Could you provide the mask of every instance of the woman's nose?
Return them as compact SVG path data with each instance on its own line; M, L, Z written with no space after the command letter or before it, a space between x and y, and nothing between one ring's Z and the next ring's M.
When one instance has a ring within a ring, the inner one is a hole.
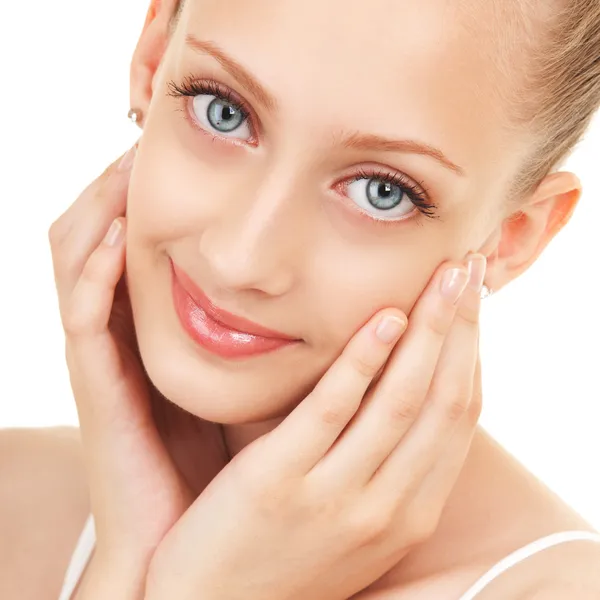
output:
M273 296L284 294L292 287L297 268L301 261L302 245L299 223L290 206L291 198L275 198L264 195L241 203L227 203L227 208L205 227L199 240L199 250L214 286L231 291L254 289Z

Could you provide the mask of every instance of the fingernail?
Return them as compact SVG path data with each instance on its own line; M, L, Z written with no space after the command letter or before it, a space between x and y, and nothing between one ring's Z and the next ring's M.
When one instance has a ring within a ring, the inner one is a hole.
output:
M131 147L122 158L118 166L118 171L123 172L129 170L132 166L135 158L136 150L136 146Z
M447 299L454 304L459 300L467 285L469 278L468 272L463 268L452 268L445 271L441 283L441 294Z
M114 246L121 241L123 234L123 227L121 223L117 218L112 223L104 238L104 243L109 246Z
M469 280L468 285L476 291L480 292L482 288L486 272L487 264L487 260L485 256L480 254L474 254L469 256L468 265Z
M388 344L394 342L400 336L406 325L406 321L398 317L389 315L383 317L380 321L376 329L376 335L381 342Z

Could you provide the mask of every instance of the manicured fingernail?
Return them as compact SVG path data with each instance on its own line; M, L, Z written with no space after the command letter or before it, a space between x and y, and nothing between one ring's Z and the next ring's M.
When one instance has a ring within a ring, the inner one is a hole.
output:
M122 239L123 235L123 226L119 220L115 219L112 223L104 238L104 243L109 246L114 246L118 244Z
M481 254L472 254L468 258L469 286L479 293L482 288L485 276L487 265L487 260L485 256Z
M136 147L135 145L128 150L122 158L118 166L118 171L123 172L129 170L133 165L135 157L136 151Z
M469 277L466 269L462 268L452 268L446 270L441 281L441 286L440 290L442 295L447 299L454 304L459 300L467 285Z
M406 326L406 321L398 317L389 315L383 317L380 321L375 332L379 340L387 344L391 343L397 340Z

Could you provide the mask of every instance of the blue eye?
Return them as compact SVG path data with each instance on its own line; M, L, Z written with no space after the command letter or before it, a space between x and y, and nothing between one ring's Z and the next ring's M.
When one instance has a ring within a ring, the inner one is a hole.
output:
M354 181L347 186L349 197L361 208L378 217L383 216L387 218L394 218L401 217L411 212L416 206L405 191L400 185L374 177L370 178L361 178Z
M427 193L422 186L414 183L405 175L398 173L393 174L382 170L361 169L358 173L353 176L350 182L344 185L345 193L361 210L365 215L375 221L392 223L403 219L405 215L411 214L416 209L429 218L438 219L437 205L429 201Z
M169 95L176 97L188 96L193 98L192 103L195 119L198 125L212 135L246 141L252 141L253 135L248 110L234 96L228 89L213 81L198 80L190 76L185 78L181 85L171 81L167 84L170 89Z
M249 140L252 136L248 122L248 117L240 108L225 99L219 97L212 94L202 94L194 97L192 103L195 116L201 126L206 129L211 130L225 137L233 137L244 140Z

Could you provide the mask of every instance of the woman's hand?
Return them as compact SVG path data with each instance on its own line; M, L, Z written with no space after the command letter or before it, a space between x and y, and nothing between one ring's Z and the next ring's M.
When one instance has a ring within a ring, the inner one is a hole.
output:
M276 428L246 447L221 471L161 542L151 563L146 591L146 600L243 600L340 600L349 598L382 576L415 546L432 535L468 452L481 409L481 378L478 345L479 292L485 271L485 256L475 255L471 281L457 306L454 300L467 281L464 267L449 278L455 285L447 296L439 292L445 270L439 269L412 312L410 325L388 361L395 339L378 339L375 332L383 314L404 319L399 311L385 309L359 331L308 397ZM387 362L380 378L373 381Z
M196 496L174 463L161 437L177 437L180 423L169 419L167 436L164 431L165 411L141 364L133 324L125 277L125 213L130 172L135 152L135 146L126 157L121 169L114 163L84 191L69 209L51 225L49 235L61 316L66 338L66 357L79 417L97 539L94 562L101 565L101 574L91 587L98 586L98 582L111 580L119 588L119 598L136 598L142 594L147 569L152 553L166 532L188 507ZM204 457L206 449L222 442L221 430L208 423L199 422L195 426L194 457ZM104 240L104 236L115 218L117 223ZM216 467L210 479L221 469L225 462Z

